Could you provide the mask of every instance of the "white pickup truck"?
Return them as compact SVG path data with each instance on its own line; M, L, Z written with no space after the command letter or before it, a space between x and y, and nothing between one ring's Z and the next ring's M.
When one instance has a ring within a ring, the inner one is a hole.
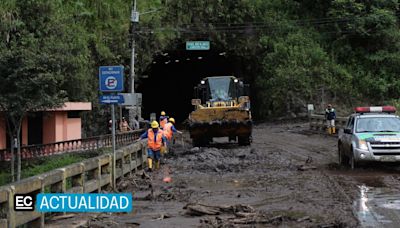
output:
M400 162L400 118L395 114L396 110L394 106L384 106L382 107L357 107L354 114L350 115L344 129L339 132L338 145L338 150L339 164L344 165L349 165L352 169L356 168L357 163L377 161L378 162Z

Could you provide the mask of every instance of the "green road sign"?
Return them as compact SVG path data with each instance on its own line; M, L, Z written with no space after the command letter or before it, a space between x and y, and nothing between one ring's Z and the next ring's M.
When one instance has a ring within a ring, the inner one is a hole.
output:
M187 41L186 44L186 50L210 50L210 41Z

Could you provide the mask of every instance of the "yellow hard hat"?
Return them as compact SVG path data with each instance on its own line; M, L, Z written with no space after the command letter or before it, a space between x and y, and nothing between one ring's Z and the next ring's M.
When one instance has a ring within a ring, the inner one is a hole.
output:
M158 128L159 126L158 122L157 121L153 121L151 124L151 128Z
M165 111L161 111L161 115L165 116L166 115Z
M171 117L170 119L169 117L169 122L175 123L175 119Z

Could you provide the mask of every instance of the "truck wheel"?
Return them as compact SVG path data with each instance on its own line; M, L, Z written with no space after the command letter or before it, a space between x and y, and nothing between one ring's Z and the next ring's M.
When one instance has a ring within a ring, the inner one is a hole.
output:
M344 153L341 145L339 145L338 148L338 157L339 165L341 165L345 166L349 164L349 160L347 156Z
M352 152L349 159L349 164L351 169L353 170L357 168L357 162L355 161L353 152Z
M247 146L250 145L250 138L249 136L241 137L239 135L238 140L239 145L243 146Z

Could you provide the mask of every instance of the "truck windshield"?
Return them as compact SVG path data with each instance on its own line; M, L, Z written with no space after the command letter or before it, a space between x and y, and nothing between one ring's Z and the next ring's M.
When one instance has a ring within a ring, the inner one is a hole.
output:
M361 132L400 132L400 119L397 117L370 117L366 118L359 118L357 122L356 131L356 132L360 133Z
M229 90L231 81L231 78L229 77L224 77L222 78L210 78L208 79L208 83L210 88L211 96L211 100L214 101L227 101L231 99L230 96Z

